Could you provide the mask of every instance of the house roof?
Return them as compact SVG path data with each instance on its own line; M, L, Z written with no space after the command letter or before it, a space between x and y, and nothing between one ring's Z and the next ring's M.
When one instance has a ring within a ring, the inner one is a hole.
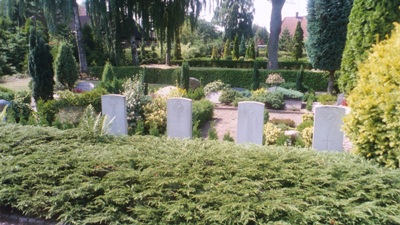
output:
M296 13L296 16L292 17L285 17L282 22L281 29L281 34L286 29L288 29L291 35L293 36L295 32L298 20L299 21L300 21L302 29L303 29L303 35L304 39L306 39L308 35L307 28L307 20L306 16L298 16L298 13Z

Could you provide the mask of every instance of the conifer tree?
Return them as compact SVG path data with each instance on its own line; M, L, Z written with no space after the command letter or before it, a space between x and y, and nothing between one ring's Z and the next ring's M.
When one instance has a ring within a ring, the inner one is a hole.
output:
M32 79L32 95L37 103L40 99L44 101L53 99L54 81L53 76L54 78L53 63L53 59L50 53L50 49L47 43L45 43L43 38L41 32L37 32L35 27L31 27L30 31L29 46L29 59L28 63L29 73Z
M189 90L190 74L189 69L189 65L187 61L185 61L182 63L181 74L181 88L185 89L187 91Z
M243 56L244 57L246 52L246 48L245 39L244 35L242 35L239 48L239 57Z
M294 35L293 39L293 43L292 54L296 61L298 61L298 59L302 57L303 53L303 49L304 45L303 37L304 33L302 27L301 28L301 23L302 22L298 21Z
M238 35L236 34L233 44L233 52L232 54L234 59L238 59L240 55L239 54L239 44Z
M179 35L176 35L175 39L174 50L174 60L182 60L181 47L180 43L180 39Z
M76 81L79 79L78 70L75 58L71 49L66 43L62 43L59 48L57 56L55 62L55 72L57 80L62 84L72 90Z
M227 59L232 56L231 49L230 44L231 46L231 41L228 39L227 39L224 46L224 54L223 52L224 56L223 54L224 59Z

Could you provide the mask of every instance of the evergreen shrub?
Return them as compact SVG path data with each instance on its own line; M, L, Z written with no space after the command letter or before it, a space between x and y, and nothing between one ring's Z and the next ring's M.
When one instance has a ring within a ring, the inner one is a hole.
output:
M400 144L400 94L399 90L400 86L400 55L398 51L400 48L400 24L396 24L395 29L391 37L387 40L375 45L364 63L359 65L358 72L358 78L356 86L347 99L351 111L349 115L345 117L345 124L344 129L351 141L355 149L355 152L369 159L376 161L382 165L392 168L398 168L400 165L400 154L399 150Z
M223 90L220 97L219 96L219 100L222 104L229 105L237 98L243 97L240 92L237 91L230 88L227 88Z
M207 122L211 120L212 120L213 116L214 109L214 105L211 101L204 99L203 100L195 101L193 102L192 109L192 117L193 123L194 125L197 121L199 127L201 127Z
M54 64L55 70L55 74L57 79L62 85L66 86L71 91L74 87L75 82L77 81L79 77L77 64L75 58L71 49L66 43L62 43L59 48Z
M341 153L325 153L290 147L264 146L243 146L228 142L193 140L178 140L145 136L113 137L93 138L87 132L77 129L65 131L51 128L2 124L0 128L1 145L0 172L0 205L20 210L26 216L40 218L51 218L60 223L73 224L266 224L397 224L400 219L399 211L400 203L400 171L383 168L360 157Z
M317 96L317 101L324 105L332 105L336 104L337 97L330 94L322 94Z

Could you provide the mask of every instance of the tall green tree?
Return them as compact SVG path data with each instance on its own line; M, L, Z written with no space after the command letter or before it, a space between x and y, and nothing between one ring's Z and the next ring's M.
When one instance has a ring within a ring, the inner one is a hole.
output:
M47 22L46 23L47 27L51 34L55 34L57 30L57 24L60 23L69 24L72 18L74 26L75 35L78 52L80 67L80 72L87 72L87 64L86 55L83 44L82 35L79 17L79 7L76 0L8 0L0 0L0 6L4 6L4 10L7 11L9 16L12 18L13 14L17 14L20 21L21 20L26 19L32 16L34 16L36 20L40 20L43 14ZM28 8L33 10L28 11ZM30 13L28 15L27 11Z
M221 0L214 11L213 21L220 26L223 27L225 32L224 39L233 39L236 34L240 36L244 35L246 39L253 37L252 24L255 12L254 7L253 0Z
M278 49L281 51L290 52L292 48L293 39L292 35L291 35L289 30L287 28L282 31L282 34L279 39L279 45Z
M223 55L224 59L227 59L232 56L231 47L231 43L230 39L227 39L224 46L224 50Z
M234 59L238 59L240 55L239 52L239 39L237 33L236 35L233 42L233 50L232 54Z
M307 51L310 61L314 68L329 71L328 88L327 92L332 94L333 90L335 71L339 69L346 40L347 26L351 9L353 4L353 0L308 0L308 32Z
M266 28L265 27L261 27L257 25L253 25L253 31L255 40L255 44L258 46L259 45L266 45L268 43L269 35L269 34Z
M285 2L285 0L270 0L272 4L271 18L270 25L270 35L268 45L268 69L278 69L278 50L279 36L281 31L282 17L281 11Z
M40 31L38 33L35 27L30 28L29 47L29 62L28 60L29 73L32 79L32 95L36 102L40 100L46 101L53 99L54 81L53 76L54 78L53 63L53 59L50 53L50 48L48 44L44 40Z
M393 22L400 22L400 0L377 0L373 1L355 0L351 12L347 32L347 40L343 54L343 60L341 64L341 75L339 79L339 84L341 91L348 93L355 87L357 78L357 65L366 59L369 50L373 45L385 39L391 32L393 28Z
M303 53L304 41L304 32L301 26L301 22L299 21L298 21L294 35L293 39L292 54L296 61L298 61L298 59L302 57Z
M78 70L75 58L71 49L66 43L62 43L59 48L58 54L57 54L54 65L55 65L55 74L58 81L69 88L69 90L73 90L75 82L77 81L79 77Z
M166 43L166 64L170 64L172 45L176 34L176 30L182 26L188 16L190 23L195 25L205 0L192 0L188 1L184 0L169 1L159 0L152 1L142 0L108 1L86 0L86 6L91 16L93 22L96 24L100 31L104 31L105 43L108 51L115 64L118 65L121 59L119 57L122 52L121 41L124 36L129 36L134 40L133 20L134 16L141 19L143 28L141 32L146 33L153 27L155 31L158 39L161 43ZM132 40L131 45L135 45Z
M240 58L242 55L244 58L246 51L246 43L244 35L243 34L240 41L239 50L239 54Z

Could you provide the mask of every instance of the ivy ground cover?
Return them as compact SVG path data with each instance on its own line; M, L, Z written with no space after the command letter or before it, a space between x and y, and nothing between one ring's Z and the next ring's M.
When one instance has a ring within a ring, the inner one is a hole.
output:
M72 224L400 224L400 171L386 169L349 154L318 153L312 150L283 147L253 146L240 146L229 142L207 141L181 141L145 136L134 136L121 138L88 136L83 131L75 130L62 131L52 128L1 124L0 129L0 205L13 207L32 217L52 218Z

